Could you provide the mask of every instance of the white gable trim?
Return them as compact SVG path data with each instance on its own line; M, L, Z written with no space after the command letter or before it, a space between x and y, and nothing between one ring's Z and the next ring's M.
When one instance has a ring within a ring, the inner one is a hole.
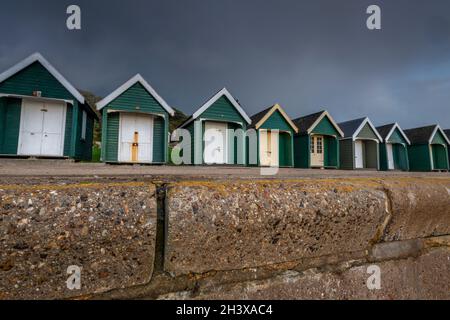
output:
M368 117L366 117L358 128L355 132L352 137L353 140L356 140L357 137L360 132L364 127L366 124L370 124L369 125L381 143L383 142L383 139L378 132L375 127L372 123Z
M343 139L344 135L344 134L337 124L328 112L329 111L324 111L321 115L311 126L307 131L308 134L310 134L314 129L322 120L326 115L330 121Z
M219 99L223 96L227 97L232 104L249 125L250 123L251 125L251 120L241 107L233 97L228 91L226 88L224 88L220 91L214 96L209 100L194 113L191 120L187 123L185 125L199 117L205 111Z
M447 143L448 144L450 145L450 141L445 133L438 124L437 126L436 124L436 126L429 140L429 144L431 144L438 130L439 130L442 135Z
M50 74L52 74L61 84L63 86L82 104L84 104L85 100L81 93L66 80L40 53L35 53L30 56L12 67L1 74L0 75L0 82L2 82L29 66L35 62L38 62L44 66Z
M157 92L150 86L140 74L137 74L106 97L100 101L96 105L98 110L100 110L110 103L122 94L136 83L140 83L147 91L151 95L152 95L171 116L174 116L175 112L166 102L163 98L159 96Z
M399 125L398 123L395 123L386 137L385 139L386 143L394 132L396 128L399 129L399 130L401 134L407 142L409 146L411 144L410 141Z

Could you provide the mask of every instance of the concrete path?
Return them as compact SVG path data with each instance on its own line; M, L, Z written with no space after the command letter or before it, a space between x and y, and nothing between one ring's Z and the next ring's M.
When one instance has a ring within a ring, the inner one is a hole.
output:
M34 176L38 177L42 176L63 177L79 176L84 177L111 177L115 176L126 177L177 177L185 179L190 177L201 178L259 178L263 179L280 178L328 178L351 177L391 177L395 176L404 177L450 177L450 173L427 173L405 172L381 172L365 170L352 171L346 170L330 170L308 169L280 168L276 175L263 175L260 168L203 166L156 166L134 165L112 165L100 163L78 163L68 160L46 160L0 159L0 177L20 177L25 176L30 177Z

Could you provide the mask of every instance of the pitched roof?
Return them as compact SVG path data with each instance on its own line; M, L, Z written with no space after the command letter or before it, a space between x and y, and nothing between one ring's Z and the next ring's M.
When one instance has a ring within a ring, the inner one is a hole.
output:
M178 127L181 128L185 126L197 118L218 100L223 96L224 96L230 101L233 106L239 113L244 119L247 123L247 124L251 124L251 120L245 112L240 105L234 98L226 88L223 88L213 96L209 99L192 115L182 124Z
M82 104L86 103L83 95L72 85L39 53L34 53L25 59L15 65L1 74L0 75L0 83L6 80L12 76L26 68L32 64L38 62L51 74L57 79L59 83L69 91L75 99Z
M325 111L324 110L319 112L302 117L293 120L299 130L299 133L302 134L308 133L308 131L311 127L320 117Z
M328 111L324 110L319 112L302 117L295 119L294 122L298 127L299 128L299 132L297 133L304 134L310 134L314 129L322 120L325 117L327 117L341 137L343 137L344 134L339 126L334 120L328 112Z
M96 105L98 110L100 110L110 103L122 94L131 87L137 83L140 83L146 90L150 95L154 97L157 102L172 116L174 116L175 112L166 102L150 85L140 74L137 74L106 97L100 101Z
M251 126L248 128L255 128L256 124L262 119L263 119L266 114L274 107L272 106L271 106L250 117L251 121Z
M360 118L358 119L352 120L344 122L338 124L341 129L344 133L344 137L346 138L353 137L353 136L357 130L361 125L366 118Z
M250 118L252 122L250 127L248 128L254 128L259 129L259 128L271 115L277 111L281 114L283 118L284 118L296 133L298 132L298 128L288 116L279 104L276 104L256 114L251 117Z
M404 131L410 140L412 144L427 144L431 143L432 140L437 131L440 130L449 145L450 143L449 139L440 127L439 125L429 125L431 126L426 126L422 127L409 129Z
M400 133L407 142L409 144L410 144L410 140L401 128L398 123L393 123L385 125L381 126L375 128L383 139L385 141L389 140L389 139L395 130L396 129L398 129Z
M395 125L395 123L390 123L392 124L389 124L377 127L376 128L379 133L383 139L386 139L388 135L394 127Z
M363 117L365 118L361 118L353 120L352 120L338 124L344 133L344 138L349 138L356 139L356 138L359 133L364 127L367 123L369 125L377 137L382 143L383 139L377 130L368 117Z
M450 129L445 129L444 132L447 136L450 140Z

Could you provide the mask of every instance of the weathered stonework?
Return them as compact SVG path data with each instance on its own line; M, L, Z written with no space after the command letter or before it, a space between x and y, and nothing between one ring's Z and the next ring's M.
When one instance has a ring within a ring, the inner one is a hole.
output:
M173 179L161 180L149 177L36 177L25 180L17 177L0 177L0 299L51 299L55 298L96 299L315 299L450 299L450 216L449 212L450 178L431 175L418 177L351 177L327 179L282 179L262 180L254 178L235 181L228 179L211 180ZM67 269L70 264L82 267L81 290L66 289ZM367 290L367 268L370 264L381 267L382 290Z
M291 299L423 299L450 299L450 248L442 248L431 251L417 258L411 258L375 263L381 269L381 289L368 290L367 279L371 276L367 272L369 264L351 267L343 272L325 272L315 269L304 272L298 272L288 271L284 274L273 278L259 281L253 281L231 285L206 288L195 293L189 292L173 293L160 297L164 299Z
M392 206L392 216L385 232L383 241L393 241L444 235L450 234L450 183L449 179L400 179L398 180L390 179L383 182L389 193Z
M232 270L281 263L305 258L322 256L340 252L352 252L367 249L374 238L378 235L388 210L386 194L378 184L369 181L365 183L321 180L297 181L250 181L207 183L180 183L171 185L168 190L167 199L167 239L165 249L165 270L175 275L189 273L201 273L213 270Z
M65 298L98 293L113 289L133 286L149 282L152 275L156 234L156 209L155 188L152 184L136 183L118 183L116 184L73 184L48 186L42 185L25 185L21 186L7 185L0 186L0 299L38 299ZM81 280L81 290L68 290L66 284L68 277L67 268L72 265L82 267Z

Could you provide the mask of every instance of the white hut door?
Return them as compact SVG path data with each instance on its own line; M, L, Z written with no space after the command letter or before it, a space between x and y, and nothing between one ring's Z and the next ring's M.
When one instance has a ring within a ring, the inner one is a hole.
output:
M279 165L279 134L275 134L268 130L260 130L260 166L270 166L275 167Z
M227 154L227 123L209 122L205 122L205 128L204 139L205 143L204 160L206 164L226 164Z
M324 165L324 145L323 136L311 136L311 166L314 167L323 167Z
M354 142L355 148L355 167L356 169L360 169L364 168L364 161L363 142L359 140L357 140Z
M20 135L19 139L20 143L18 153L20 155L51 156L63 156L64 133L65 109L65 104L58 102L46 102L27 100L23 100L22 109Z
M153 146L152 142L153 138L153 116L121 113L120 118L120 136L119 161L122 162L151 163L153 159Z
M389 170L393 170L395 169L394 160L393 152L393 148L392 144L388 143L387 145L386 143L387 153L388 168Z

